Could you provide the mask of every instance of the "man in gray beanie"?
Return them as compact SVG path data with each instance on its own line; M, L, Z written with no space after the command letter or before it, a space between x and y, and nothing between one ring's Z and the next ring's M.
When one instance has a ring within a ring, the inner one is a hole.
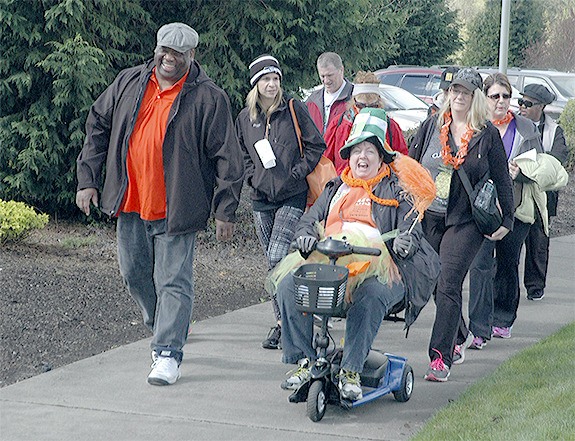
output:
M539 84L531 84L524 87L523 97L517 101L520 106L519 113L523 116L533 121L538 127L542 142L544 152L552 155L565 166L568 158L568 150L562 128L550 117L544 113L544 107L555 100L555 95L544 86ZM528 300L539 301L544 297L549 251L549 237L545 234L541 218L537 212L536 222L530 227L525 243L526 249L525 261L524 282ZM549 217L557 215L558 191L547 191L547 208Z
M147 380L152 385L174 384L180 376L180 365L191 319L194 296L193 277L193 260L196 232L205 228L212 210L215 218L217 240L227 240L232 236L243 176L243 160L231 116L229 100L224 91L218 88L194 59L198 36L195 30L183 23L169 23L158 29L154 58L139 66L123 70L92 105L87 120L84 146L77 159L77 205L86 215L90 215L90 203L117 220L118 257L121 274L130 293L142 311L144 323L153 334L151 345L153 365ZM105 175L101 186L104 165Z

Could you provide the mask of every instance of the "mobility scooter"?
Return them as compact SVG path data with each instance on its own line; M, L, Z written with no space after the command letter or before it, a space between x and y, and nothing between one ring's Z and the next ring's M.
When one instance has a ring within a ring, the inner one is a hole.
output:
M413 371L404 357L371 350L364 365L363 371L360 375L362 387L364 391L362 398L353 402L341 397L338 387L338 377L343 350L334 344L330 347L330 339L333 343L327 323L331 317L344 317L348 306L344 300L349 270L335 263L340 257L353 254L376 255L382 254L380 249L352 246L344 240L328 238L317 244L315 249L329 258L331 264L305 263L294 272L296 308L301 312L316 315L321 318L321 327L314 337L313 345L317 353L317 358L311 369L311 377L289 396L289 401L294 403L307 402L306 414L314 422L320 421L324 415L328 404L335 404L347 409L363 405L392 392L396 401L405 402L409 400L412 393L414 380Z

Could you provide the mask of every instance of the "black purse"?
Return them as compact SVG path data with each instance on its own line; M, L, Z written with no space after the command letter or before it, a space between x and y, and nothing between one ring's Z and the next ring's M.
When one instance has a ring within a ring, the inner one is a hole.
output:
M488 176L488 171L477 185L473 189L465 171L461 166L457 171L470 201L472 215L480 232L485 235L492 235L502 224L502 215L497 202L497 192L494 183Z

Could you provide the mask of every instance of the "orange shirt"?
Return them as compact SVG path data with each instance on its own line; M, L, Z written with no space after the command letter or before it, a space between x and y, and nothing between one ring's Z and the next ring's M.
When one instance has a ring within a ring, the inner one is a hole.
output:
M330 211L326 223L325 236L336 234L342 231L343 222L359 222L374 228L377 228L371 214L372 202L367 193L362 187L351 187L349 191L338 200Z
M169 112L187 77L187 74L171 87L161 91L156 77L155 68L148 82L129 142L127 161L128 184L121 210L122 212L139 212L141 219L151 221L166 218L166 192L164 176L162 148L166 130Z

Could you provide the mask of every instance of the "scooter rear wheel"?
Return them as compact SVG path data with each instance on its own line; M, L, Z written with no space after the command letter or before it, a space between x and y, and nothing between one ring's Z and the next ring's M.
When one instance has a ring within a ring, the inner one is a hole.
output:
M399 402L405 402L409 400L411 396L413 389L414 379L413 370L410 366L405 364L400 387L397 391L393 392L395 399Z
M320 421L323 417L325 413L327 404L327 399L326 392L324 389L324 383L320 380L316 380L311 384L308 392L306 412L307 416L314 422Z

